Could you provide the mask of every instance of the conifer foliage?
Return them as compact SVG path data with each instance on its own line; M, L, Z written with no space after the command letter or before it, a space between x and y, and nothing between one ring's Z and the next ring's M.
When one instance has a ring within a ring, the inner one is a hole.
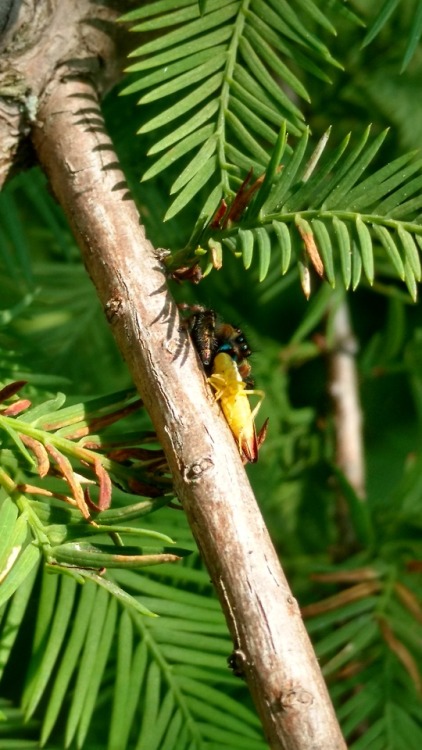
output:
M202 280L194 294L175 283L177 301L198 297L235 319L243 315L258 353L252 357L254 376L265 391L270 424L267 439L251 475L272 535L288 570L350 750L419 749L422 745L421 676L422 570L421 517L422 318L417 301L422 245L422 158L420 154L421 3L392 0L376 3L305 0L154 0L128 12L119 20L137 34L122 87L103 103L107 121L155 246L169 248L163 258L171 280ZM129 388L126 370L115 349L68 226L39 169L13 178L0 196L0 378L0 704L3 747L165 750L263 750L267 747L245 686L226 666L232 646L223 617L173 492L170 471L141 402ZM361 349L344 347L355 358L367 431L364 441L368 480L362 493L337 465L335 420L327 403L333 357L345 352L335 339L336 314L349 307Z

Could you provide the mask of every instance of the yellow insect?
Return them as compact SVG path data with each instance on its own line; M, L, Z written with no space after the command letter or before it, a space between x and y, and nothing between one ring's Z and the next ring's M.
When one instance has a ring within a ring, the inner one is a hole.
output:
M225 352L218 352L213 360L212 373L208 380L215 392L215 399L219 401L227 422L237 442L240 454L244 462L257 462L259 448L265 439L267 428L268 418L257 435L254 420L264 397L264 392L256 390L249 390L241 376L237 365L233 358ZM249 395L258 395L261 399L252 411L248 398Z

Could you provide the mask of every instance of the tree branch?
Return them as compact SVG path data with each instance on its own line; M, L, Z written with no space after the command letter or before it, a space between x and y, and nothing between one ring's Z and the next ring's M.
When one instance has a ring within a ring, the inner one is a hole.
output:
M110 140L98 126L101 115L95 90L85 76L75 77L75 68L60 57L51 69L50 79L40 92L37 118L32 131L33 145L60 204L65 211L119 347L148 410L171 469L175 487L222 604L240 662L272 748L290 750L340 750L345 747L326 688L297 605L289 589L246 476L234 440L211 393L186 333L181 330L177 308L167 289L165 275L139 221L137 210L129 195ZM73 0L60 0L60 11ZM91 54L96 44L89 38Z
M332 342L332 350L330 354L330 393L333 401L336 435L336 462L361 500L365 497L365 476L362 425L362 413L360 403L356 359L357 343L352 330L347 302L344 298L335 312L332 324L333 333Z
M333 407L336 449L336 463L360 500L364 502L366 494L362 420L356 360L357 343L353 333L347 302L344 297L333 315L331 348L328 359L330 380L329 387ZM335 559L344 559L358 547L356 533L351 520L349 505L342 491L338 488L336 498L336 520L338 532L338 541L335 551Z

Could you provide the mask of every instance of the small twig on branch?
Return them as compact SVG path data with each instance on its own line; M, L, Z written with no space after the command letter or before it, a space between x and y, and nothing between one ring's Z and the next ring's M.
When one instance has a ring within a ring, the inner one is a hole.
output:
M40 91L37 118L31 134L35 150L56 196L66 214L118 344L154 424L172 472L175 487L222 604L242 668L258 710L271 748L275 750L343 750L345 746L323 679L296 602L291 593L274 550L230 432L210 392L186 333L181 330L177 308L167 289L164 273L139 221L137 210L127 191L112 144L98 124L101 114L91 76L75 75L74 60L85 53L80 39L76 40L71 68L62 58L55 61L48 84ZM60 0L60 13L74 1ZM89 41L90 55L94 54L95 42ZM95 117L95 127L90 127L90 117ZM90 33L86 26L84 45ZM72 33L66 23L66 36Z

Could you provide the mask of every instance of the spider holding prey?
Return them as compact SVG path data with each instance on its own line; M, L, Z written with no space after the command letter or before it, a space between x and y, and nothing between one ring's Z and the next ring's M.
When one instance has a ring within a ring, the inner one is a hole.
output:
M251 369L248 358L251 354L251 350L241 329L226 323L218 323L215 311L198 305L192 306L182 304L178 306L184 310L190 310L191 314L186 320L186 325L208 377L208 381L215 392L215 399L219 401L227 422L236 440L243 462L257 462L259 448L265 439L268 419L257 435L254 420L264 397L263 392L249 387L253 385L249 378ZM248 395L256 395L260 397L258 404L251 410Z

